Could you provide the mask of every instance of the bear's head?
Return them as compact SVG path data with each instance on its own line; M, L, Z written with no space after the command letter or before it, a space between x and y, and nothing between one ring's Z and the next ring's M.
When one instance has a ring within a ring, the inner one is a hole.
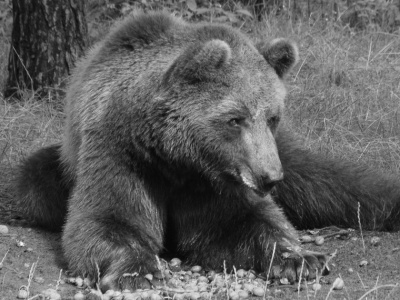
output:
M224 27L211 27L198 34L198 38L179 54L163 76L164 95L157 108L163 121L162 152L172 165L196 171L219 187L239 187L253 190L260 195L264 195L270 191L274 184L283 179L283 171L274 137L283 114L285 91L282 79L298 60L298 51L295 44L285 39L276 39L271 42L254 45L239 33Z

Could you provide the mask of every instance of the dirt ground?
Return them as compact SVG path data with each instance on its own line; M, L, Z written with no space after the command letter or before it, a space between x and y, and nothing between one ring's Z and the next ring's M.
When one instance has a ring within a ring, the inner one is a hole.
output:
M295 286L275 285L269 288L265 299L345 299L349 300L358 299L400 299L400 233L370 232L363 232L365 247L365 253L360 233L356 231L344 237L327 239L323 245L306 244L305 247L313 250L330 252L337 250L336 257L331 261L331 273L321 279L322 289L315 293L310 285L298 293ZM29 288L31 298L46 289L51 288L55 289L61 273L61 282L58 286L58 291L63 299L72 299L80 288L64 282L68 276L65 272L66 267L62 257L60 241L60 234L51 233L35 228L16 226L8 226L9 234L0 234L0 261L5 255L0 272L0 300L16 299L20 287L28 285L32 264L37 263ZM345 284L344 290L332 291L328 294L334 280L340 276ZM376 246L371 243L372 237L379 237L380 241ZM368 265L360 266L360 261L366 260Z

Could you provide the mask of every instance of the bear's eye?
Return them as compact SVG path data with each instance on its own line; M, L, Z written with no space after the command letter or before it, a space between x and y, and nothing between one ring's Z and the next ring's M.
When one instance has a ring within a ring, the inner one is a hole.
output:
M230 126L235 127L240 127L243 122L243 119L241 118L233 118L229 120L228 123Z

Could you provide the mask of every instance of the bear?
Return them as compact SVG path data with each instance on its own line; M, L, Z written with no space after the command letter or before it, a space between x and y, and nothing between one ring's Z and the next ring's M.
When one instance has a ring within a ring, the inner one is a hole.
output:
M270 278L286 278L291 282L304 278L314 279L317 272L327 271L328 254L308 251L301 248L296 229L336 225L346 227L358 227L358 208L363 228L397 231L400 227L400 185L397 177L351 163L328 158L304 148L301 140L285 122L284 103L286 92L283 80L299 59L297 45L291 41L282 38L254 43L244 34L229 26L210 24L191 24L163 12L136 12L119 24L79 62L70 81L66 97L66 116L64 137L61 143L38 150L21 164L15 189L23 213L37 224L52 230L62 230L62 247L70 272L89 278L103 290L128 288L133 289L146 285L145 274L158 271L158 256L178 257L186 264L217 270L223 266L250 269L260 272L271 270Z

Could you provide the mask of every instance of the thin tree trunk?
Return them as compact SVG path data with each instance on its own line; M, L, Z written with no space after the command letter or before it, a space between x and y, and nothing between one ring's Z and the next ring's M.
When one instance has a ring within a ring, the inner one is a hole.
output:
M85 1L79 0L13 0L13 26L8 68L9 73L4 93L6 97L14 95L18 97L18 91L28 89L43 94L51 90L60 92L64 82L74 65L77 58L83 53L87 43L87 25L85 17Z

